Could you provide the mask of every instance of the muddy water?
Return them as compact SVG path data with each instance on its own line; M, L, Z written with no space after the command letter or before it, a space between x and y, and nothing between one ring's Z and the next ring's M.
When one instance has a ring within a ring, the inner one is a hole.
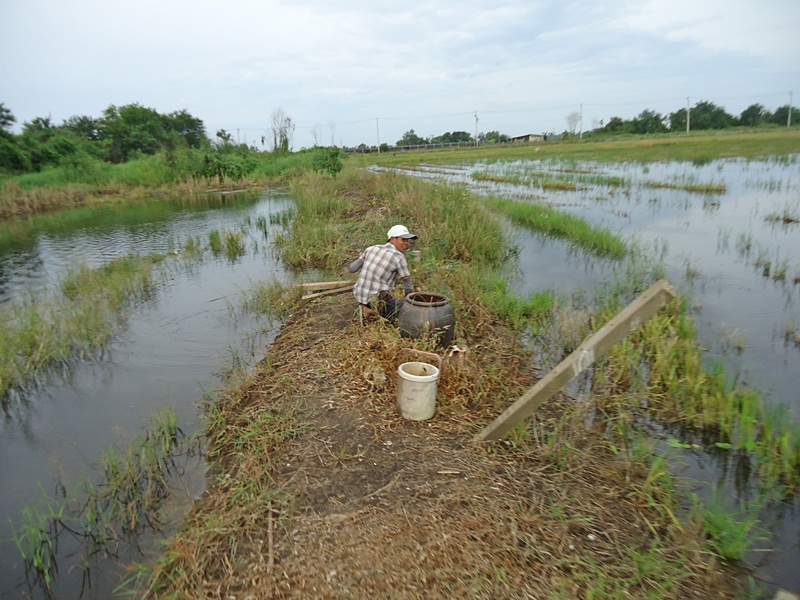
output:
M790 406L800 426L800 291L800 223L778 217L800 218L800 154L787 159L754 161L732 159L696 164L683 162L602 164L592 162L516 161L425 167L407 171L410 175L466 187L475 192L552 205L641 244L652 256L663 257L667 278L692 300L699 338L708 364L719 360L739 383L760 391L767 403ZM616 263L590 257L563 242L516 230L521 274L516 284L521 293L551 290L563 296L592 290L615 278ZM797 504L772 507L762 517L763 524L777 534L766 546L772 551L752 554L748 559L758 566L756 577L771 591L780 586L800 594L800 518ZM708 496L713 485L729 491L729 495L748 495L750 490L738 488L731 465L694 451L684 453L682 473L700 496ZM541 182L555 179L571 182L575 190L547 192ZM705 185L717 187L714 193L687 190Z
M0 541L0 598L47 597L27 582L23 564L11 536L10 521L20 522L23 507L55 492L56 475L69 487L79 486L85 477L96 478L99 455L115 446L123 449L147 427L149 416L166 407L172 407L185 433L191 433L199 427L204 390L213 390L220 380L218 374L236 358L252 363L262 356L271 334L268 323L258 323L233 311L241 292L260 280L280 279L285 275L268 250L269 231L253 233L247 238L247 254L237 259L207 257L189 269L176 268L151 299L135 307L125 327L100 360L76 364L66 377L6 404L0 430ZM285 194L211 196L203 203L168 202L112 207L74 213L4 229L0 234L0 301L8 301L30 290L44 291L75 261L98 265L134 251L164 253L181 247L188 237L198 237L207 244L209 231L240 230L243 222L278 213L292 204ZM56 598L110 598L119 582L122 562L143 559L134 546L122 545L121 561L97 559L89 571L91 586L80 565L79 548L68 538L60 539ZM204 488L203 462L194 459L182 465L183 475L174 480L169 509L176 518ZM266 328L265 334L251 338L246 334ZM143 549L158 539L145 536Z

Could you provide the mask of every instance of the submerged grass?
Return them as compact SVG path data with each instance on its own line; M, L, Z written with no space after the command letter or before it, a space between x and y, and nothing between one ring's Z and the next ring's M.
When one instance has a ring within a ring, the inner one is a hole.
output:
M506 216L515 223L530 230L548 236L567 240L586 251L599 256L621 259L626 253L627 249L625 242L609 231L591 225L585 220L556 209L536 203L527 203L495 197L485 200L488 206Z
M34 385L41 378L67 368L73 360L99 358L111 337L123 329L131 308L151 298L165 277L177 270L189 268L208 254L234 262L247 253L249 244L255 251L265 235L264 224L243 223L241 230L210 231L206 244L197 237L189 237L183 245L167 254L129 255L114 259L96 268L82 263L69 268L52 289L35 294L31 293L19 300L0 306L0 317L5 325L0 330L0 400L5 409L11 395L23 393L28 385Z
M0 397L6 397L11 390L19 390L38 376L51 369L66 365L72 358L93 356L124 323L125 310L133 303L148 298L156 285L152 268L165 257L154 256L129 256L114 260L101 267L94 269L81 265L70 270L59 283L58 292L51 294L30 295L21 301L0 307L0 315L5 325L0 331Z
M158 510L168 494L167 487L169 478L177 473L176 456L194 452L195 442L181 431L172 409L168 407L151 416L149 426L125 448L110 448L101 457L97 482L87 479L72 490L58 483L58 495L44 495L41 503L24 507L21 521L12 524L14 541L34 582L49 593L59 574L57 550L61 538L68 536L76 539L83 550L84 563L79 566L87 570L91 557L99 553L117 554L121 544L146 527L159 527Z
M681 190L695 193L708 194L724 194L727 190L726 184L704 183L692 183L666 182L648 181L641 184L645 187L656 189L662 189Z
M747 551L751 550L755 543L768 539L767 533L759 526L758 513L758 506L750 506L742 502L740 507L730 508L730 503L723 493L715 489L711 499L703 508L700 517L705 531L715 552L724 561L739 561L743 559Z
M676 300L632 334L626 342L613 347L607 358L599 363L595 378L595 393L604 411L657 415L667 423L684 425L684 435L691 440L721 449L730 449L730 460L744 460L751 464L756 482L765 493L778 489L784 494L792 495L800 492L800 431L786 407L768 408L756 391L732 385L720 365L705 369L694 325L684 300ZM598 322L611 317L613 313L607 312ZM641 372L646 372L648 377L638 377Z

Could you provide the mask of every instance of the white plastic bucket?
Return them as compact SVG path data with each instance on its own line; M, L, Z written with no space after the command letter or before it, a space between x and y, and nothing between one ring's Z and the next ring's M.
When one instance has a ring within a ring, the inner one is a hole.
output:
M435 412L437 388L440 371L436 366L421 362L408 362L401 364L398 368L397 405L400 413L404 418L412 420L426 420L431 418Z

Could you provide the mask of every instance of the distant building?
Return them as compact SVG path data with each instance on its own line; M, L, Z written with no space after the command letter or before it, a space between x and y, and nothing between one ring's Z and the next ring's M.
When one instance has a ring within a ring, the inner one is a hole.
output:
M543 134L523 134L525 135L515 136L510 138L510 142L537 142L546 141L547 136Z

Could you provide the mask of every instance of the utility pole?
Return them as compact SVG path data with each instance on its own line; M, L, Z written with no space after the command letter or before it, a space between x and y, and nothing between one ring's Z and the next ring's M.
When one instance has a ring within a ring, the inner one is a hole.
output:
M479 119L477 113L477 111L474 112L475 124L475 142L476 148L478 145L478 123Z
M689 134L690 130L690 101L688 96L687 99L687 110L686 127L686 131L687 135Z
M582 139L582 129L583 119L582 102L580 105L580 120L579 139L583 140Z
M377 144L378 152L380 155L380 144L379 123L379 118L376 117L376 124Z
M789 95L789 101L787 119L787 127L791 127L792 102L792 93L790 90Z

